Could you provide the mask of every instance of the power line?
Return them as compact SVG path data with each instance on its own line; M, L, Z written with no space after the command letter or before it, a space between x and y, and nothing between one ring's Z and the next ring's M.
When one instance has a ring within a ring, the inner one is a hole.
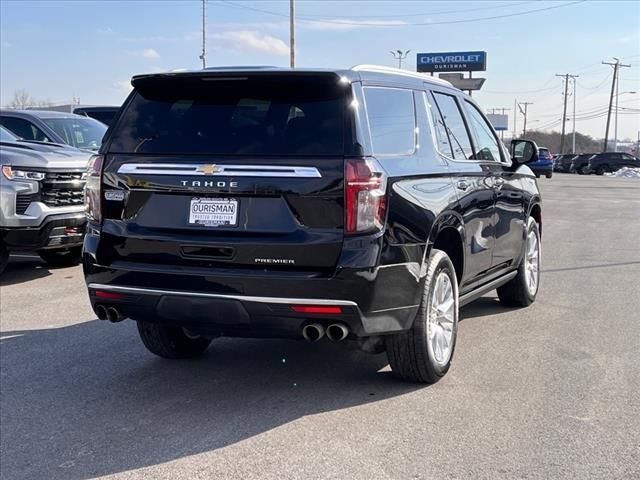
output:
M472 23L503 18L519 16L561 8L586 2L586 0L577 0L562 4L514 13L469 19L432 22L408 23L400 21L396 23L354 22L324 19L320 20L311 20L300 17L298 21L308 23L324 23L340 25L368 26L385 27L429 26L438 25L468 23ZM242 5L229 1L223 0L222 5L250 10L281 17L288 17L287 15L246 5ZM392 20L391 16L387 17Z
M393 16L398 18L405 17L428 16L434 15L455 14L461 14L469 12L508 8L509 7L535 3L532 1L523 1L507 4L502 4L494 6L481 7L468 9L463 9L443 11L436 11L420 13L404 14L396 14ZM385 15L339 15L343 18L386 18L390 16L387 14ZM309 14L304 14L303 18L316 18L318 17L327 18L327 15Z

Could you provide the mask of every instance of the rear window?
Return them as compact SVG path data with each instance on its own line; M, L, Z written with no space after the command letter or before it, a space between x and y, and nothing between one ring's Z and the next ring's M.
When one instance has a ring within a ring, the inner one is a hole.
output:
M136 87L136 92L113 132L110 150L115 153L254 155L301 156L331 156L344 154L344 122L345 100L349 85L340 84L335 76L310 77L258 76L242 78L189 77L160 80L151 79Z

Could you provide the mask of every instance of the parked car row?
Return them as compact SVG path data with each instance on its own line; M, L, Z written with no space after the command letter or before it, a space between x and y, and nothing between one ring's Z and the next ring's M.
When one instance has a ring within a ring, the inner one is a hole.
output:
M553 170L557 172L568 173L575 173L585 175L594 173L598 175L602 175L606 173L614 172L624 167L640 168L640 159L637 158L630 154L621 152L604 152L595 154L591 153L575 155L576 154L565 154L556 156L553 161Z
M0 114L0 199L0 273L5 269L11 251L37 252L44 261L53 266L77 264L80 260L86 222L84 212L84 189L86 170L90 157L98 150L107 129L106 125L92 118L68 113L33 110L2 110Z

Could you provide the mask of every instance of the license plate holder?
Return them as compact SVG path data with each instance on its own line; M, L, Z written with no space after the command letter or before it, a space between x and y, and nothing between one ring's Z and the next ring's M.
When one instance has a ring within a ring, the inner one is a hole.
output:
M190 202L189 215L188 221L189 225L195 225L209 227L235 227L238 223L238 215L239 203L237 199L223 198L192 198Z

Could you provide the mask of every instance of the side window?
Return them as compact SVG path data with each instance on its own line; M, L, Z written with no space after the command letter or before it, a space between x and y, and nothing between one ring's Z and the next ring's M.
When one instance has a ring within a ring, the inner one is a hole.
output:
M437 150L441 153L450 158L454 158L452 149L444 121L434 101L424 91L422 94L429 118L432 124L434 133L434 139L436 143Z
M371 135L373 152L377 155L410 155L415 151L416 135L416 128L415 111L412 90L391 88L365 87L364 91L367 113Z
M0 117L0 124L22 139L48 142L52 141L39 128L27 120L11 117Z
M456 99L450 95L434 92L433 95L435 99L440 113L444 122L445 127L453 153L453 159L460 160L469 160L473 159L473 151L466 127Z
M467 112L470 125L475 142L475 158L484 161L492 161L501 162L500 148L498 141L492 130L491 126L475 106L467 101L463 102Z

